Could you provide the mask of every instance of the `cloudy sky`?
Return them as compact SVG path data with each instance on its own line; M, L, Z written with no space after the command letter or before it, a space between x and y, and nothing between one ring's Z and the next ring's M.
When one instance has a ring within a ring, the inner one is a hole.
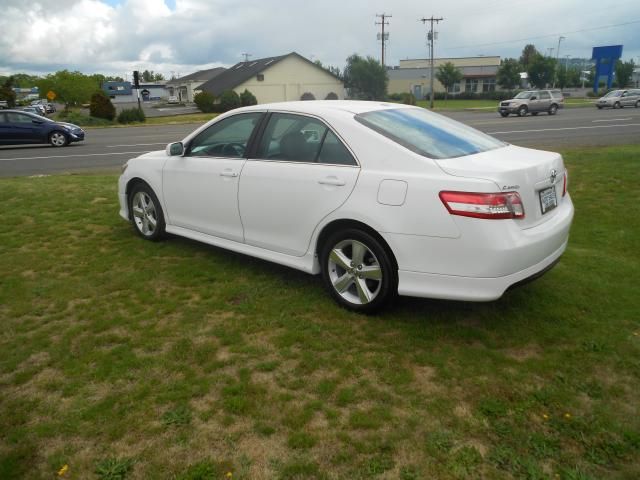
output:
M65 69L124 76L135 69L159 71L166 76L185 75L202 68L233 65L242 59L242 53L250 53L254 59L295 51L311 59L343 68L346 57L353 53L380 58L380 45L377 39L376 13L391 14L386 59L387 65L396 65L401 58L427 58L426 27L418 19L433 16L445 18L437 27L436 57L499 55L503 57L518 57L525 43L533 43L545 54L551 47L555 57L559 34L565 37L560 48L560 57L590 57L592 46L624 44L623 59L640 62L640 2L636 0L599 1L585 0L527 0L443 1L405 0L398 2L373 0L369 1L326 0L314 2L294 0L0 0L0 75L21 72L43 74Z

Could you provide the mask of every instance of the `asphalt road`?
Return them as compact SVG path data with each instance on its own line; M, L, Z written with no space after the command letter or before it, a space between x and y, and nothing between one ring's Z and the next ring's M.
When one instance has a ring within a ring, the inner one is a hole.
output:
M569 147L581 147L636 143L640 143L640 109L628 108L617 110L598 110L594 108L563 109L555 117L544 114L536 116L501 118L495 110L478 112L448 112L446 115L515 145L551 150ZM57 149L46 145L36 146L0 147L0 176L19 176L43 174L76 173L103 171L115 172L127 160L145 152L163 149L167 143L180 140L199 125L180 125L94 129L88 129L85 141L68 147Z

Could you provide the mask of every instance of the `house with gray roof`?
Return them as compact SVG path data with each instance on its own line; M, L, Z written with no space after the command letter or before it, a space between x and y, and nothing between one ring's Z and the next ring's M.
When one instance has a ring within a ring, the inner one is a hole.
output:
M214 78L226 70L223 66L211 69L203 70L178 78L170 80L166 85L170 96L177 96L180 102L193 102L194 91L204 83Z
M224 91L232 90L240 94L246 89L255 95L259 103L266 103L307 99L345 99L345 90L342 80L323 68L295 52L289 54L240 62L199 86L196 90L207 92L215 96L220 96Z

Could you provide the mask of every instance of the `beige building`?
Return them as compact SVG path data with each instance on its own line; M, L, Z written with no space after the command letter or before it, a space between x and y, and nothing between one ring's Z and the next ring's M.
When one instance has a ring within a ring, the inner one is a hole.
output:
M203 83L207 82L226 70L225 68L221 67L210 69L202 70L167 82L166 87L170 96L177 96L180 102L192 102L195 94L195 90L200 87Z
M345 99L345 91L343 82L328 71L296 53L292 53L285 55L241 62L231 67L221 74L198 87L197 91L204 91L217 96L228 90L233 90L240 95L247 88L257 99L259 103L266 103L299 100L304 96L305 99Z
M434 92L444 92L444 87L435 77L438 67L448 62L453 63L463 74L463 80L449 89L449 93L454 95L461 92L474 93L490 92L496 90L496 76L500 63L500 56L483 57L443 58L434 59ZM399 61L399 67L388 70L389 82L388 93L400 93L409 92L414 94L419 99L425 98L430 93L430 59L408 59Z

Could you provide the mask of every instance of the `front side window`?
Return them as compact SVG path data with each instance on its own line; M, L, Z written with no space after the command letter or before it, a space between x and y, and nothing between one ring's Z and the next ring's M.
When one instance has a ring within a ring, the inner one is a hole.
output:
M29 115L26 115L18 113L13 113L13 112L7 114L9 123L31 123L34 119L34 117L30 117Z
M249 140L262 115L264 115L260 112L236 115L225 119L215 123L195 137L189 144L186 156L205 156L239 158L244 158L248 145Z
M523 92L521 92L517 94L514 98L517 99L529 99L533 94L534 96L535 92L527 91Z
M464 156L504 147L504 143L479 131L446 117L418 108L403 108L372 111L356 115L355 119L366 126L414 152L429 158L442 159Z
M336 164L343 165L356 165L355 161L347 149L333 132L321 121L317 119L300 115L281 113L273 113L264 132L257 154L258 159L278 160L295 162Z

